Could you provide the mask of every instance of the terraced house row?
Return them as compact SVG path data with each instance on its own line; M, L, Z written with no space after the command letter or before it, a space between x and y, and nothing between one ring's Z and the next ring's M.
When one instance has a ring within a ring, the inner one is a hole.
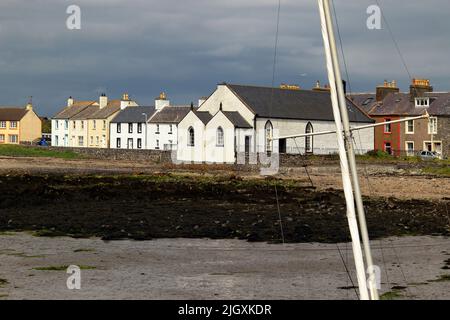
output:
M76 101L70 98L66 107L52 119L52 144L57 146L123 149L176 150L177 160L184 162L204 162L233 163L243 154L331 154L337 152L337 143L334 135L318 135L292 139L273 139L271 138L335 130L329 86L322 87L319 82L311 89L303 89L295 85L283 85L277 88L220 83L209 97L199 99L198 105L172 105L163 92L155 100L153 106L142 106L124 94L121 100L109 100L105 95L101 95L98 101ZM377 87L375 93L351 94L347 96L347 106L352 127L407 118L428 113L430 118L381 126L360 130L354 135L356 152L363 153L373 150L380 150L396 156L404 155L413 156L424 149L434 152L443 157L450 155L450 92L434 92L429 80L414 79L408 92L402 93L395 82L387 82Z

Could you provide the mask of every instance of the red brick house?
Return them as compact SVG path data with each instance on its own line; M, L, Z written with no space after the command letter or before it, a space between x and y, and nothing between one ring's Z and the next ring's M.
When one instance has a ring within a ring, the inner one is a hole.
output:
M385 81L384 85L377 87L375 94L355 94L351 96L355 103L366 111L377 123L398 120L422 115L426 113L430 114L430 120L423 119L382 126L375 128L375 150L381 150L396 156L405 155L411 156L422 150L436 151L443 157L448 157L450 153L450 92L434 92L429 80L413 79L409 92L401 93L395 81L389 82Z

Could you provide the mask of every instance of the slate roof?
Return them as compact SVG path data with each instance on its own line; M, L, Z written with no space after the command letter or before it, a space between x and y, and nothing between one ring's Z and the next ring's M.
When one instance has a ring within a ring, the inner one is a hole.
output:
M209 112L203 111L199 111L193 110L194 114L206 125L213 117Z
M120 111L121 100L111 100L110 102L109 100L107 106L101 109L100 109L96 112L88 117L90 119L106 119L115 113L119 111Z
M155 111L155 109L153 106L149 107L141 106L137 106L139 107L128 107L125 109L119 112L115 118L110 122L113 123L145 123L146 118L144 117L143 113L147 114L147 120L151 118Z
M189 112L192 108L189 106L167 106L155 114L149 122L152 123L174 123L178 124Z
M252 128L252 127L238 112L234 112L222 111L225 116L231 121L236 128Z
M394 93L388 94L382 102L383 103L378 103L371 109L370 114L372 116L390 116L394 115L405 116L418 116L422 115L426 112L433 116L450 116L450 93L435 93L431 92L423 95L430 98L430 107L415 107L415 101L411 101L409 93Z
M276 88L251 86L227 84L227 87L231 90L255 113L257 117L291 119L334 121L331 101L330 92L317 91L311 90L291 90ZM349 113L349 117L352 122L360 122L369 123L373 122L364 111L348 100L347 106Z
M5 107L1 106L0 109L0 121L20 121L25 115L25 114L29 111L24 108L14 107Z
M83 110L72 117L71 116L70 120L86 120L89 116L93 114L99 110L99 106L97 105L91 105L93 106L89 106Z
M376 99L376 94L374 93L357 93L355 94L351 94L350 97L353 103L354 103L362 109L367 113L371 112L370 111L377 102Z
M96 101L75 101L73 105L69 107L65 107L63 110L58 112L53 118L54 119L69 119L71 118L88 107L96 103Z

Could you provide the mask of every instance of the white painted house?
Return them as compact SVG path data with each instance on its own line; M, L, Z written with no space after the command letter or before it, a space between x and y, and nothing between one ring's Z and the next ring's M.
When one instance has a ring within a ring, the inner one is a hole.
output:
M176 150L178 143L178 123L188 114L191 109L189 106L172 106L168 105L156 111L149 121L148 124L148 131L147 135L148 139L148 148L155 150Z
M295 139L270 140L275 137L331 130L335 130L334 120L331 103L330 92L323 88L316 88L312 90L301 90L297 88L288 87L288 89L238 85L225 84L219 84L214 93L197 109L192 109L180 122L178 128L178 142L177 161L187 162L235 163L239 153L243 154L286 153L328 154L338 152L337 140L335 135L327 135ZM356 138L358 152L364 153L374 148L374 132L371 128L366 130L361 130ZM353 127L374 122L360 109L348 99L349 116Z
M146 123L150 117L152 117L155 112L155 107L147 107L139 106L137 107L128 107L120 112L110 123L110 148L115 149L148 149L147 135L148 133L148 127Z
M97 105L96 101L75 101L71 96L68 100L67 105L51 119L52 132L51 137L52 145L60 147L67 147L71 146L72 127L70 125L70 119L86 109L88 107Z

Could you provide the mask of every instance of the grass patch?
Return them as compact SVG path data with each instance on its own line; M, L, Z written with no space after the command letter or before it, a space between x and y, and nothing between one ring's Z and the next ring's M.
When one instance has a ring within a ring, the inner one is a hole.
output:
M66 159L78 159L83 157L81 155L69 150L51 150L47 148L43 147L32 147L17 145L0 145L0 156L19 157L46 157Z
M424 173L436 175L450 176L450 166L445 166L441 167L427 167L422 169L423 174Z
M403 296L400 292L393 290L395 291L390 291L385 293L380 296L380 300L393 300L398 299L403 297Z
M14 236L16 233L8 231L0 231L0 236Z
M82 248L74 250L74 253L87 252L94 252L97 250L93 249L85 248Z
M450 274L444 274L446 275L442 275L438 277L439 278L433 280L429 280L429 282L446 282L450 281Z
M53 230L46 229L42 229L40 230L39 230L31 232L32 236L39 237L60 237L69 236L65 233Z
M60 266L55 266L39 267L33 268L33 270L42 271L65 271L68 269L69 265L62 265ZM90 266L81 265L77 267L81 268L79 269L82 270L92 270L96 269L96 267Z

